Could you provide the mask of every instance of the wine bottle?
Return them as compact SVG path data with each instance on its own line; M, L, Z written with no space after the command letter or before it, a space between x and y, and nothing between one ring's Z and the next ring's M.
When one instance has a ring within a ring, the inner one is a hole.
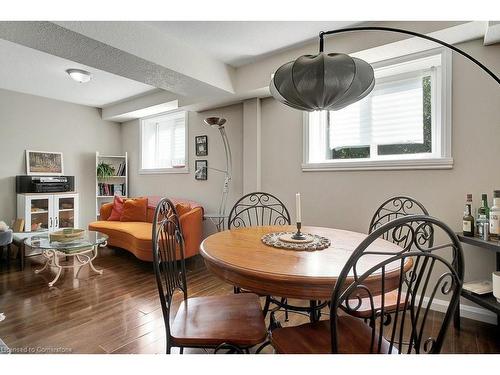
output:
M489 210L487 198L487 194L482 194L481 202L481 206L478 208L477 215L476 224L477 232L478 236L483 237L484 227L490 223L488 223L489 219Z
M463 235L473 237L475 231L474 218L472 215L472 194L467 194L467 200L465 206L464 214L463 219Z

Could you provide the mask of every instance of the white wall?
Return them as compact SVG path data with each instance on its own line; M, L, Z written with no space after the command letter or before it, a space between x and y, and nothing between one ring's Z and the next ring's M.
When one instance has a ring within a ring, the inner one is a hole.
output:
M139 121L135 120L122 124L122 140L123 150L129 152L129 190L131 196L137 196L158 195L162 196L184 198L196 201L204 206L206 213L216 213L219 205L224 178L223 174L212 170L208 170L208 179L204 181L194 180L195 159L207 159L209 167L224 169L226 161L222 140L218 130L204 125L203 119L212 115L222 117L227 120L225 127L231 148L233 161L233 178L230 184L230 192L228 200L228 209L232 206L237 198L242 195L242 163L243 125L242 105L238 104L199 113L189 112L188 122L189 130L189 174L139 174L140 147L139 132ZM208 157L195 157L194 138L199 135L208 135ZM206 231L212 231L213 227L207 222L205 226Z
M63 152L65 175L76 175L76 189L80 195L80 225L83 229L91 221L95 220L95 150L105 153L121 153L120 124L102 120L98 109L0 89L0 219L9 223L16 215L15 175L26 174L25 149L56 151Z

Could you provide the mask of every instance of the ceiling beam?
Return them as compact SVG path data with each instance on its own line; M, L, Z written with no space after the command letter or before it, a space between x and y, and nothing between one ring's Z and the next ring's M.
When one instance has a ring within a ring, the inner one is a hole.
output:
M133 119L140 118L176 109L179 107L180 96L174 94L166 91L159 91L154 93L144 95L115 103L102 108L101 115L103 120L119 122L125 122Z
M500 43L500 21L489 21L487 27L486 32L484 36L484 45L490 45L498 43Z
M233 69L190 48L162 37L155 29L141 22L62 22L58 24L49 22L29 21L16 22L12 21L0 22L0 38L111 73L151 85L183 96L220 95L233 93L232 81Z

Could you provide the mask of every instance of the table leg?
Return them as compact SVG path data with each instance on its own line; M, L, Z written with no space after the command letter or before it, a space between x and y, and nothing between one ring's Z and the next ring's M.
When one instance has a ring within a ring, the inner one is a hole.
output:
M42 268L34 270L35 274L37 274L43 271L48 268L49 265L51 261L51 260L45 253L43 254L46 259L45 263Z
M500 271L500 252L496 252L496 271ZM497 328L499 332L500 330L500 314L497 314Z
M10 265L11 251L11 244L8 244L7 247L7 265Z
M317 304L315 300L311 300L310 303L310 322L313 323L319 320L317 316L318 315L316 310Z
M59 258L54 250L53 252L52 250L52 265L56 267L57 269L56 275L54 279L50 282L48 284L49 287L51 287L56 283L60 276L62 272L62 268L59 263Z
M20 261L20 270L23 271L25 266L25 245L23 241L19 246L18 244L18 249Z
M95 272L99 274L102 274L103 272L103 270L97 270L93 264L93 260L97 257L97 251L99 246L97 244L95 247L94 245L93 255L89 261L90 268Z

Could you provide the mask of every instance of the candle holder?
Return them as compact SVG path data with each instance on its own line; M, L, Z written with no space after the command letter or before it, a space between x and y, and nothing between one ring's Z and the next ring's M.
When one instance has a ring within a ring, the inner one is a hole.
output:
M296 224L297 226L297 232L293 234L291 238L294 240L300 240L302 241L306 239L306 236L302 233L301 232L301 222L297 222Z

